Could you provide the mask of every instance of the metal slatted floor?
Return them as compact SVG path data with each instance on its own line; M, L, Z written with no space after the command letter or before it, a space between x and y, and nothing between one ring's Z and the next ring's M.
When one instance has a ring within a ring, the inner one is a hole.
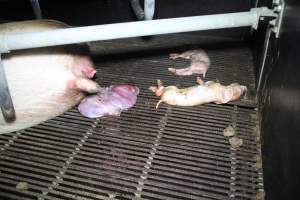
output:
M259 154L259 148L254 140L253 130L257 124L254 95L249 95L247 99L227 105L221 105L211 104L193 107L180 107L163 104L156 111L155 106L158 100L147 88L155 83L156 78L160 78L167 84L173 84L181 86L189 86L194 85L195 76L187 77L175 77L169 74L166 69L173 64L180 67L189 63L181 60L173 61L168 59L169 50L164 53L144 56L138 55L120 55L118 59L107 56L97 61L98 71L98 81L103 85L123 83L130 83L138 85L141 91L136 105L131 109L122 113L120 117L109 117L98 119L88 119L81 116L75 108L58 117L31 128L14 133L0 135L0 199L158 199L167 200L184 199L253 199L257 192L263 189L262 171L255 166L255 155ZM212 66L206 80L217 78L224 83L235 81L245 84L252 90L254 86L253 69L250 50L245 47L237 47L224 50L209 50L208 53L212 60ZM235 150L230 147L228 139L223 136L223 130L230 124L236 126L237 135L243 139L244 144L239 150ZM26 182L29 189L22 190L15 188L19 182Z

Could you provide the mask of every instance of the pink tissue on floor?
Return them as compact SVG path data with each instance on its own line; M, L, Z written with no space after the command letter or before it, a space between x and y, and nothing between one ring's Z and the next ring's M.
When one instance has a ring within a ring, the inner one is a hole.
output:
M94 118L101 117L107 115L120 115L122 110L126 110L133 106L136 102L139 92L139 88L135 86L129 85L123 84L125 85L114 86L107 88L102 88L97 94L88 96L83 100L78 107L79 112L83 115L89 118Z

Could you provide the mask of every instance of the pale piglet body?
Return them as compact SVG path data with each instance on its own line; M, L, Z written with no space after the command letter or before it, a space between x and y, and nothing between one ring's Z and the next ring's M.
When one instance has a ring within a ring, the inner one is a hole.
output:
M193 50L190 50L180 54L174 53L170 54L170 59L175 59L179 58L190 59L191 61L190 67L178 69L174 68L168 68L169 71L176 75L186 76L187 75L198 74L202 74L204 78L210 65L210 60L208 56L204 50L202 49L197 49Z
M12 132L32 126L61 114L80 102L85 96L85 92L98 92L99 86L97 83L90 80L97 71L93 68L93 64L88 54L87 47L83 45L70 45L66 46L52 47L27 50L21 50L10 53L3 56L3 62L9 88L16 113L16 119L12 122L6 122L0 113L0 133ZM27 32L48 30L69 27L61 22L44 20L38 20L36 21L14 22L0 25L0 33L22 33Z
M241 98L245 93L248 89L246 87L235 83L225 86L213 81L204 82L200 79L200 85L182 89L177 88L176 86L172 86L164 87L160 81L158 81L158 87L151 86L150 88L156 95L161 97L161 99L158 103L157 106L162 102L172 105L187 106L193 106L200 105L208 103L213 103L222 104L237 100Z

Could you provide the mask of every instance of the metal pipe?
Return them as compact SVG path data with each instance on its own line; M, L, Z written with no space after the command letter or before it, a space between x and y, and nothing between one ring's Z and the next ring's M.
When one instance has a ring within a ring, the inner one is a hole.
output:
M144 16L145 20L152 20L154 15L155 7L155 0L144 0L144 14L145 14Z
M259 76L257 88L257 92L259 92L261 87L263 74L264 74L264 70L266 62L267 55L268 53L270 37L271 37L272 30L270 26L268 26L265 38L263 50L263 54Z
M1 60L1 54L0 56L0 107L5 121L7 122L11 122L15 120L16 119L15 112L9 89L8 86L6 78L3 64Z
M252 27L256 28L259 20L259 17L267 12L271 11L267 8L255 8L248 12L211 15L165 19L154 20L134 22L120 23L104 25L90 26L73 28L69 28L37 32L30 33L4 34L0 35L0 53L6 53L12 50L34 48L48 46L52 46L77 43L105 40L125 38L145 36L164 34L195 31L217 29L252 26Z
M42 12L40 7L39 2L38 0L30 0L33 11L35 15L36 19L42 19Z
M145 14L140 4L140 0L131 0L131 6L138 20L144 20L145 16Z

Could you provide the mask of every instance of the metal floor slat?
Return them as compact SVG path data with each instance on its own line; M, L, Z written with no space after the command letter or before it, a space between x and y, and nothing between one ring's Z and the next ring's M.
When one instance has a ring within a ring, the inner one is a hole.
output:
M62 115L33 127L14 133L0 135L0 199L135 199L163 200L216 199L253 199L257 192L263 190L262 170L256 168L255 156L260 154L260 149L255 140L254 129L257 123L256 99L251 91L247 99L225 105L210 104L192 107L181 107L162 104L155 110L155 105L159 99L147 88L156 84L156 79L161 79L166 85L171 84L184 87L195 85L195 76L185 77L177 77L170 75L166 69L171 66L181 67L187 65L189 61L179 60L169 60L168 53L180 51L166 49L161 53L147 53L149 45L138 44L134 48L142 48L147 54L122 54L122 49L120 57L109 53L116 48L109 48L114 42L103 42L103 46L94 44L94 50L101 49L105 54L104 58L97 59L98 73L97 81L102 85L129 83L139 86L140 92L136 105L118 117L109 117L98 119L83 118L75 107ZM236 81L246 85L253 93L254 85L253 67L251 51L246 47L239 46L222 49L211 49L207 51L212 60L212 65L205 80L217 79L226 84ZM231 148L227 138L223 137L223 130L229 125L235 125L238 137L243 139L244 144L237 150ZM20 190L15 187L20 182L28 182L28 190ZM152 46L158 48L160 43L167 42L153 39ZM103 47L109 47L106 52Z

